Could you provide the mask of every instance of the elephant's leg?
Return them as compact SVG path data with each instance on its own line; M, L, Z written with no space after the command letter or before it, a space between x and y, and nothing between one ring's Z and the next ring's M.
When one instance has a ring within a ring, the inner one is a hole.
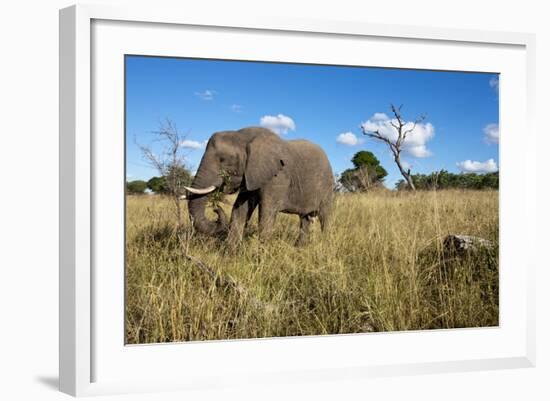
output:
M249 194L245 193L239 193L233 207L230 221L228 234L227 239L228 243L232 246L238 245L242 239L245 224L247 220L249 212L250 205L249 200Z
M311 223L313 218L309 215L303 215L305 216L300 216L300 231L299 236L296 242L297 247L298 246L302 246L306 244L307 244L309 237L309 232Z
M259 206L259 236L261 240L266 240L271 236L276 218L277 213L277 209L269 202L262 201Z
M320 207L318 215L321 228L322 231L325 232L330 224L332 208L332 205L330 201L328 201L321 204Z
M245 226L244 231L246 232L251 228L249 227L251 218L259 202L259 198L257 193L253 195L249 196L248 203L248 210L247 212Z

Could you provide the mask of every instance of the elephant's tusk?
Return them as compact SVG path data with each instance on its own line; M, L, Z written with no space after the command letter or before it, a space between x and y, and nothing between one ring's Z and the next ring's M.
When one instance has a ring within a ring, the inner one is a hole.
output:
M189 192L194 194L201 195L207 194L215 190L217 188L214 186L210 186L206 188L201 189L197 189L189 187L184 186L185 189Z
M181 200L183 200L187 199L187 197L184 193L184 195L182 195L178 198Z

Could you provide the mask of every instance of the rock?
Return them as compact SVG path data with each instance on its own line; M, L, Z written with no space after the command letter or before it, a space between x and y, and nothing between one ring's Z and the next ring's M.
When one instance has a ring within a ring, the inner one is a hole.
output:
M445 237L443 241L443 245L445 253L462 255L462 254L480 251L480 250L485 249L489 250L493 248L494 244L490 241L486 239L478 237L467 235L454 235L452 234Z

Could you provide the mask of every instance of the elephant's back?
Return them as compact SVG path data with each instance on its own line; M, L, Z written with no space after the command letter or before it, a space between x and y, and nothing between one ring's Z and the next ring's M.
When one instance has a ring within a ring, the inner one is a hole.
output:
M327 175L332 181L332 169L327 156L323 149L318 145L306 140L291 140L293 141L288 141L289 145L296 157L296 162L306 169L307 174L309 169L314 169L315 171L308 172L311 174L320 175Z

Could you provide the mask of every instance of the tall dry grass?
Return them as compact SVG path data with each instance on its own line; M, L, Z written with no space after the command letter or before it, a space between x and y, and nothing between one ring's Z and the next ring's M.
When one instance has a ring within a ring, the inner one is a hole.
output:
M491 326L498 325L498 191L447 191L440 192L349 194L336 196L333 223L328 233L321 233L317 223L313 229L311 244L301 248L292 246L298 234L298 217L279 214L271 240L261 243L254 232L248 234L237 251L229 252L219 240L195 234L188 225L175 233L174 216L170 200L155 196L129 196L127 201L126 288L126 337L128 343L136 343L313 335L362 332ZM449 255L443 251L441 239L449 233L474 235L491 240L496 247L471 255ZM185 256L184 252L203 262L215 274L214 278Z

